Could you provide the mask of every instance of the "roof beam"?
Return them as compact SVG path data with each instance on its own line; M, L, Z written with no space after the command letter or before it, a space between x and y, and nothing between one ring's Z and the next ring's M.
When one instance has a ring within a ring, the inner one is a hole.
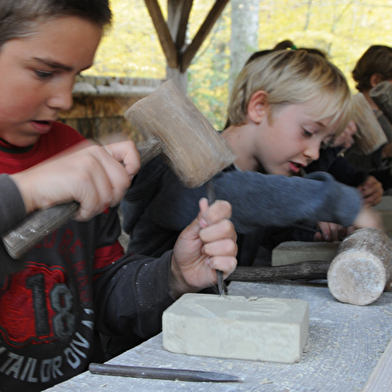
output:
M230 0L216 0L210 11L189 46L186 47L185 41L190 12L193 4L193 0L168 0L169 16L170 23L166 23L161 10L158 0L145 0L145 3L152 20L169 67L178 70L182 73L186 71L190 64L227 4Z
M168 27L171 33L172 37L175 41L175 46L179 54L183 48L185 41L189 18L193 3L193 0L168 0Z
M201 26L190 44L182 55L180 61L180 68L183 73L189 66L192 60L198 51L205 39L208 35L217 20L223 11L229 0L216 0L205 20Z
M174 68L178 68L178 57L176 48L168 27L164 18L160 7L157 0L145 0L145 3L155 28L162 48L167 61L169 67Z

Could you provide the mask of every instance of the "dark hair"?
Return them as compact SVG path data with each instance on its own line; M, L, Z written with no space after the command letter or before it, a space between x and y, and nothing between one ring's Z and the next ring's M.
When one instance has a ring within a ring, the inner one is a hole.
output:
M327 54L323 51L317 48L312 48L300 47L299 50L304 50L311 54L314 54L319 55L327 59Z
M282 50L289 49L295 47L294 43L290 40L286 39L288 40L284 40L276 44L274 48L273 49L274 51L278 50Z
M37 24L54 18L65 16L76 16L87 20L98 25L103 28L110 25L111 21L112 15L109 5L109 0L0 0L0 48L7 40L28 36L36 28Z
M358 61L352 73L353 78L357 83L356 87L360 92L372 89L371 80L372 75L377 74L384 80L392 79L392 48L387 46L379 45L374 45L369 47Z

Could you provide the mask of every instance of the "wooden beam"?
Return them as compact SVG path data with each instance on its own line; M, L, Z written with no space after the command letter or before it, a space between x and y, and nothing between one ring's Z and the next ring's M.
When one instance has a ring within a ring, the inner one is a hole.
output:
M176 48L173 40L157 0L145 0L145 3L153 23L169 67L174 68L178 68L178 58Z
M391 368L392 364L392 341L390 341L386 349L379 360L369 379L368 380L363 389L362 392L387 392L391 390L392 376Z
M229 281L236 281L255 282L288 280L305 279L309 280L322 279L326 279L330 262L311 261L307 261L290 265L280 266L239 267L226 279Z
M182 72L186 71L194 57L211 30L215 23L223 11L229 0L216 0L214 5L211 9L205 20L199 29L197 33L193 39L191 43L181 57L180 62L180 68Z
M193 0L168 0L168 27L175 42L175 46L179 54L180 53L185 43L186 33L187 30L190 12L193 4Z

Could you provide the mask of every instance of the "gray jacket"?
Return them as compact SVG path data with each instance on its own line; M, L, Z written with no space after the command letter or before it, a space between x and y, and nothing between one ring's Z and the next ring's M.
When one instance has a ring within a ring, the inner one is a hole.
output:
M229 201L233 209L232 221L238 235L238 265L252 265L259 246L263 244L263 237L266 226L288 227L299 225L313 226L319 221L335 222L345 226L351 225L358 213L361 205L361 196L356 189L336 182L329 174L320 172L309 174L305 178L268 175L250 171L244 172L237 170L233 166L215 175L213 180L216 198ZM129 250L136 253L155 257L172 248L180 232L198 215L198 200L206 195L206 185L192 189L186 188L167 165L158 157L141 168L122 202L121 207L124 216L123 227L130 237Z

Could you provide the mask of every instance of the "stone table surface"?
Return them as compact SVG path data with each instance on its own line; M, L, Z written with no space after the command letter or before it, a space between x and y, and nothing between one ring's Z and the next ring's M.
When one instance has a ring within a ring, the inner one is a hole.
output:
M47 391L118 392L184 391L189 392L207 391L296 392L352 392L361 391L392 337L392 292L383 294L377 301L367 306L357 306L340 303L333 298L324 282L311 285L291 282L283 283L256 283L232 282L229 286L229 294L234 295L301 299L309 302L309 339L300 362L293 364L287 364L215 358L169 353L162 348L162 333L108 362L114 364L125 365L176 368L220 372L242 377L245 381L241 383L202 383L155 380L93 375L86 372L47 390Z

